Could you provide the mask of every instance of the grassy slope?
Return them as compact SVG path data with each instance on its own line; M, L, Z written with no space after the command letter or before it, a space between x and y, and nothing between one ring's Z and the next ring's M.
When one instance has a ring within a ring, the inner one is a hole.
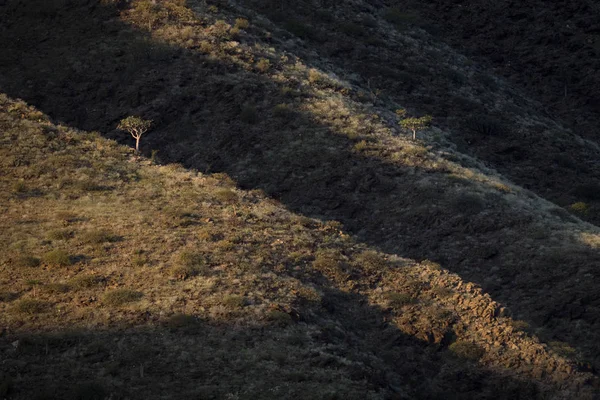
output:
M62 394L102 371L101 385L111 392L126 394L152 382L145 390L170 394L169 367L197 381L185 394L238 392L240 396L317 396L362 388L377 397L399 392L411 397L434 397L448 391L474 397L524 394L559 396L586 395L585 376L509 325L515 325L480 290L430 263L419 264L393 256L359 255L368 248L351 240L339 226L295 216L258 193L235 190L225 178L128 163L122 149L99 138L86 139L45 127L46 135L32 135L38 123L19 119L21 106L5 101L7 125L16 125L4 143L23 150L7 149L6 166L18 166L4 182L12 191L5 232L10 250L4 261L6 322L11 334L4 347L17 392L34 379L54 380ZM597 301L594 288L597 231L530 193L506 183L498 175L455 150L438 127L416 144L395 136L394 98L381 103L368 87L332 76L329 69L310 68L297 55L313 63L307 46L273 23L249 12L251 26L234 32L216 20L224 18L230 22L248 10L193 7L197 14L175 7L167 16L163 6L147 9L140 1L135 9L118 14L109 8L37 11L25 16L38 22L19 45L31 49L3 66L5 75L15 77L12 66L25 70L30 86L4 80L3 87L28 99L56 117L80 126L104 129L129 110L157 119L158 130L146 141L164 157L204 169L228 171L243 187L261 188L303 215L340 220L365 243L417 259L434 258L464 278L478 283L525 321L515 324L521 328L528 325L562 355L595 364ZM23 254L39 257L62 246L73 259L74 267L15 268ZM26 369L45 352L54 366L74 353L83 374L46 375L47 369ZM456 340L477 343L484 351L479 368L451 357L447 347ZM190 331L215 339L208 348L196 334L184 346L209 351L205 358L192 358L193 369L185 370L179 336ZM62 61L74 51L66 75L44 80L26 65L45 62L51 75L53 61ZM104 293L121 286L143 295L129 306L114 306ZM80 329L70 336L35 336L10 346L15 334L68 329ZM290 374L271 380L254 370L279 370L287 364ZM219 387L214 383L235 367L240 379ZM415 35L396 37L406 46L424 46ZM124 25L122 19L145 30L151 18L152 38ZM69 47L69 29L79 30L78 48ZM59 30L37 45L47 23ZM87 151L78 157L64 150L67 143ZM38 152L53 150L48 141L59 151L40 163ZM329 67L351 79L351 71L332 63ZM298 24L285 27L305 36ZM270 60L266 68L259 66L260 57ZM334 381L321 378L336 370ZM324 361L308 362L315 353ZM235 358L234 367L220 361ZM132 346L133 355L121 354ZM14 23L6 32L16 34Z
M53 397L91 398L98 393L137 398L223 397L229 393L244 398L332 398L380 398L400 393L412 397L434 397L450 392L469 396L496 398L499 390L507 399L517 393L585 396L585 374L574 372L573 365L518 330L522 325L502 316L498 305L473 285L429 262L422 263L378 253L354 241L333 222L324 223L293 214L258 192L239 191L224 174L207 175L186 171L176 165L154 166L111 141L51 123L37 110L3 96L0 100L2 179L2 242L0 313L4 333L1 346L4 381L14 398ZM68 256L61 263L57 250Z

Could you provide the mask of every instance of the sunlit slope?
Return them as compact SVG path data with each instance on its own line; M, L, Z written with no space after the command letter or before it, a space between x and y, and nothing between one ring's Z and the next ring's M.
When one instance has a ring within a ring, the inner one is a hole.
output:
M429 261L420 262L376 252L348 237L337 222L323 222L291 213L259 192L238 190L226 175L189 172L176 165L158 166L132 155L130 150L98 136L51 123L41 112L2 96L0 103L2 189L0 301L3 391L13 398L91 398L95 396L173 398L192 396L219 398L230 395L266 398L327 398L334 395L351 398L434 397L449 393L476 398L511 398L515 393L562 398L589 395L590 376L575 371L575 365L522 331L526 323L505 317L503 309L475 286Z

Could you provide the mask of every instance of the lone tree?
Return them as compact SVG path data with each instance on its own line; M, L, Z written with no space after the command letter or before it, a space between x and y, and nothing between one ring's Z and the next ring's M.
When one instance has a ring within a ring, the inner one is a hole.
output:
M403 117L407 114L405 110L400 109L396 111L396 114L403 119L399 123L401 127L405 130L412 131L412 136L413 140L416 140L416 132L422 130L431 125L432 117L428 115L418 118L411 117L407 118Z
M129 132L136 141L136 145L135 149L136 153L139 153L139 144L141 136L149 130L152 124L152 120L145 120L139 117L135 116L129 116L129 117L122 119L117 127L118 130Z

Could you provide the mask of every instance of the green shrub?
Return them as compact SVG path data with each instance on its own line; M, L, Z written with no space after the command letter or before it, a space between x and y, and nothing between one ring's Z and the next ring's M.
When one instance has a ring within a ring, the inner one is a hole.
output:
M410 295L406 293L394 292L387 292L384 296L388 302L389 306L395 309L401 308L404 306L415 303L417 300Z
M17 267L26 267L30 268L37 267L40 265L40 259L32 256L23 255L18 257L14 260L14 265Z
M103 297L103 303L108 306L119 306L138 301L143 297L142 293L127 289L117 289L106 292Z
M220 189L214 193L214 197L220 202L225 203L234 202L238 199L238 195L233 191L229 189Z
M223 20L217 20L213 25L211 28L212 35L217 39L220 40L225 40L230 38L230 34L231 26L228 24Z
M356 257L355 261L365 272L370 273L377 273L384 272L388 265L386 259L380 254L372 250L368 250L361 253Z
M449 345L449 350L455 355L461 358L473 361L477 361L485 354L485 350L480 346L472 342L464 340L459 340Z
M228 308L232 309L236 309L244 307L246 305L246 301L245 297L237 295L228 295L223 298L223 305Z
M42 286L43 291L44 291L51 294L57 294L66 293L70 290L70 286L66 284L58 283L50 283Z
M57 230L53 230L48 232L46 236L49 240L66 240L70 238L71 236L71 231L69 230L63 229L59 229Z
M268 320L280 326L285 326L290 325L293 321L291 317L288 313L282 311L276 310L272 310L268 312L267 317Z
M587 215L589 211L589 206L587 203L583 202L577 202L569 206L569 209L573 212L580 215Z
M82 233L79 237L82 243L91 244L100 244L108 242L113 242L117 241L118 237L104 230L93 230L87 231Z
M240 29L244 29L242 30L248 29L250 25L248 20L244 18L238 18L235 20L235 24L234 27Z
M63 250L59 249L55 249L46 253L43 257L44 263L50 266L59 267L63 267L67 266L72 265L72 260L68 253Z
M343 261L341 256L338 251L328 250L321 250L318 251L312 264L313 268L328 277L334 277L338 276L343 275Z
M81 275L71 279L68 284L77 289L84 289L91 288L98 285L103 282L104 278L100 276L92 275Z
M43 301L35 299L24 299L14 302L13 306L12 311L18 314L31 315L42 313L47 311L48 307L47 303Z
M270 69L271 65L270 61L268 59L262 58L257 62L256 67L259 72L265 73Z

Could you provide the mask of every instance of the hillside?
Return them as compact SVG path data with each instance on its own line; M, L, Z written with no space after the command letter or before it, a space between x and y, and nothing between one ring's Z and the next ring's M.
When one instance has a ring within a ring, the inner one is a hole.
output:
M598 147L591 136L568 129L570 122L546 111L544 102L445 45L417 15L359 0L338 7L323 1L318 9L301 2L101 1L38 1L28 8L16 0L1 5L0 44L7 54L0 61L2 156L2 197L1 320L2 381L0 391L16 398L439 398L593 398L598 391L600 296L596 283L600 264L598 217ZM114 129L121 118L134 113L154 120L154 130L141 140L145 159L114 140L130 145L132 139ZM433 124L413 141L399 128L398 107L415 116L432 114Z

